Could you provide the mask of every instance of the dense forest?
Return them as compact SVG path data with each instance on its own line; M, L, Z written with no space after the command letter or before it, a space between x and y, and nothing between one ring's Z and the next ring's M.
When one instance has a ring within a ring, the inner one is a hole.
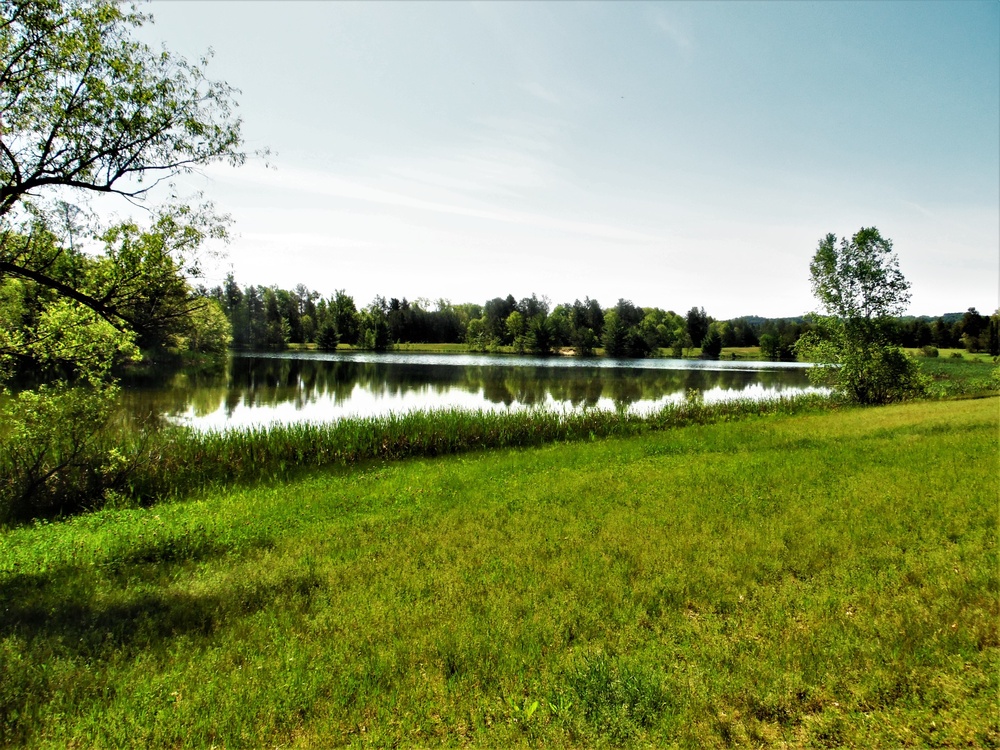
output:
M646 357L665 349L677 357L696 346L705 357L718 357L723 348L759 346L764 356L774 360L795 358L794 344L812 325L805 317L770 319L750 315L721 321L694 306L685 315L655 307L639 307L624 298L608 309L589 297L552 306L547 298L534 295L518 300L511 295L491 299L482 304L377 297L360 310L352 297L341 290L327 298L301 284L290 290L269 286L240 286L231 273L223 285L197 290L202 297L217 303L232 327L232 348L243 350L282 350L290 344L314 344L327 351L344 344L380 352L402 343L467 344L472 351L506 351L539 354L568 349L581 356L591 356L599 347L612 357ZM904 347L957 348L1000 354L999 315L988 317L971 308L964 313L950 313L937 317L897 317L892 328L893 343Z

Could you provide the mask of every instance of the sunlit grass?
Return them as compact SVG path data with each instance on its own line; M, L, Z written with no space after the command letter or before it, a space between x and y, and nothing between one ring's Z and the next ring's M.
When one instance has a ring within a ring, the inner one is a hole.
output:
M747 420L576 443L367 464L249 487L207 492L192 501L99 513L4 532L0 539L0 744L57 747L328 747L332 745L622 746L997 746L998 647L997 445L1000 402L995 398Z

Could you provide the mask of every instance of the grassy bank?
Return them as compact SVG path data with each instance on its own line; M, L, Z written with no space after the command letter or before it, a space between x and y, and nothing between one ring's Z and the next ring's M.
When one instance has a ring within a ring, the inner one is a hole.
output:
M579 443L368 465L236 490L206 492L194 501L99 513L5 532L0 537L0 744L58 747L327 747L332 745L737 746L998 746L997 519L997 398L737 421Z
M164 496L182 496L207 484L226 484L286 477L303 468L351 465L366 461L452 454L492 448L528 447L554 442L569 442L609 437L622 437L694 424L729 422L759 416L790 415L837 407L823 396L807 395L771 400L726 402L706 404L697 398L669 405L651 414L596 410L568 413L537 410L506 412L457 410L407 413L367 418L351 418L323 424L281 425L204 434L173 428L153 435L113 436L125 454L141 457L123 492L123 499L150 503ZM988 358L920 358L920 366L929 383L929 398L950 398L995 394L1000 387L999 369Z

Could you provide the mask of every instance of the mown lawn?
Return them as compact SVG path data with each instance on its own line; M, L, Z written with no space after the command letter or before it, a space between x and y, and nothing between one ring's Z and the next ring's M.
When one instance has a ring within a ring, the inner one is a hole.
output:
M749 420L603 440L317 471L284 482L225 491L147 509L107 511L0 533L0 744L57 747L327 747L333 745L628 746L1000 746L997 528L1000 493L1000 399L988 398Z

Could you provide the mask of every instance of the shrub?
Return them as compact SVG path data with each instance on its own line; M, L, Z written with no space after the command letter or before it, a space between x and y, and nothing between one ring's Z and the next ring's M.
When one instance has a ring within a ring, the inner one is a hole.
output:
M921 348L921 352L922 356L926 357L935 358L939 356L939 352L937 348L931 345L926 345Z
M118 388L111 385L70 386L63 382L9 396L0 413L0 524L102 505L124 486L125 481L135 466L135 461L126 459L108 425Z

